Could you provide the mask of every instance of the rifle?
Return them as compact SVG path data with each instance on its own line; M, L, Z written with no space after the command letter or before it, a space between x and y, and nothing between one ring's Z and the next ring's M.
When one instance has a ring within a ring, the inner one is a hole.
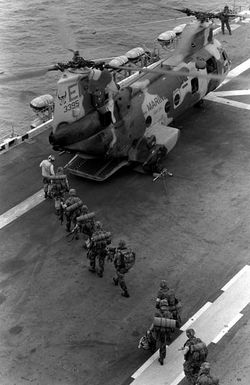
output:
M72 235L73 235L71 241L74 239L79 239L78 236L79 230L80 228L78 224L76 224L74 228L65 236L68 237Z

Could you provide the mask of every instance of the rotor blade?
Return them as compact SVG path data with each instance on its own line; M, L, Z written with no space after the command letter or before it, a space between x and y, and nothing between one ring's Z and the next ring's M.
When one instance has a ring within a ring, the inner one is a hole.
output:
M195 77L209 79L218 80L223 81L225 78L230 79L232 79L236 77L224 74L219 74L200 72L203 70L190 70L187 68L185 68L181 70L176 70L164 68L162 67L158 69L150 69L145 67L141 68L133 68L125 66L122 66L113 68L114 69L118 69L130 71L135 72L152 73L162 75L166 74L170 76L176 77L180 76L185 77ZM244 82L249 81L249 77L240 75L237 77L244 81ZM112 67L107 65L106 67L108 68L112 68Z
M11 75L1 76L0 79L0 84L5 84L10 82L19 81L32 78L44 76L49 71L55 69L55 66L50 66L42 69L32 70L25 71L20 73L15 73L17 74Z

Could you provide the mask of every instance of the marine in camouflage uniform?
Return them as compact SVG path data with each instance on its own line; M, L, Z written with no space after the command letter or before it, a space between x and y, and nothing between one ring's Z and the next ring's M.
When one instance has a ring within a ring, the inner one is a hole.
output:
M197 380L195 384L196 385L219 385L219 379L214 377L210 374L210 364L207 362L203 362L201 365Z
M81 207L78 208L70 212L67 212L67 210L65 210L66 224L66 231L70 232L71 228L71 224L73 224L73 228L76 224L76 218L81 215ZM64 209L76 203L82 202L81 201L81 200L76 194L76 190L74 189L70 189L69 192L69 196L65 202L63 206Z
M128 270L125 265L124 258L124 253L128 251L128 249L124 240L120 240L117 248L116 249L113 262L114 262L114 266L116 271L116 277L113 277L113 281L116 286L118 286L119 285L122 290L122 291L121 295L125 297L130 297L125 281L125 275L128 271Z
M195 333L194 329L187 329L186 332L188 339L185 343L183 348L184 356L185 361L183 365L185 375L190 384L194 385L196 382L200 368L202 363L206 361L207 353L207 349L204 350L202 354L200 353L194 352L194 350L193 346L199 343L203 343L201 339L195 337Z
M90 263L89 271L94 273L96 271L99 277L103 277L104 268L105 262L105 258L107 254L107 250L106 248L107 244L106 240L95 242L91 240L89 249L87 255L88 258ZM104 233L103 228L101 222L97 221L94 226L94 231L92 235L92 237L96 236L101 235ZM98 267L96 270L96 259L98 262Z
M61 201L62 203L66 192L69 191L69 185L67 177L65 175L65 178L61 180L62 179L51 179L51 194L53 197L55 201L55 206L56 214L60 216L61 206ZM55 176L63 176L63 167L58 167L57 171Z
M162 300L167 298L169 290L169 288L168 288L166 280L162 280L160 283L160 287L157 295L156 304L156 308L159 308L160 302Z
M95 229L95 226L93 218L92 218L85 223L83 223L80 227L80 231L84 234L91 238ZM82 206L81 215L85 215L89 213L88 207L85 205Z
M170 342L171 336L171 328L153 326L153 330L152 331L155 337L155 349L157 345L158 347L159 345L159 357L158 361L159 361L161 365L163 365L165 357L166 357L166 346L167 342ZM173 317L170 311L169 310L168 303L166 299L162 299L160 303L159 308L159 312L155 313L155 317L159 317L169 319L173 319Z
M173 289L169 289L169 290L166 297L168 301L169 309L169 310L172 314L174 320L175 319L177 322L177 327L180 327L181 325L181 318L180 314L182 305L181 304L181 303L175 296L174 290Z

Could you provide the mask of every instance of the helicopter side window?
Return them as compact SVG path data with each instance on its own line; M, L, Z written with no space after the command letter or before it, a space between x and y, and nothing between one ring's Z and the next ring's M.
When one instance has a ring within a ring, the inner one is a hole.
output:
M193 78L191 81L192 94L198 91L199 86L198 79L199 78Z

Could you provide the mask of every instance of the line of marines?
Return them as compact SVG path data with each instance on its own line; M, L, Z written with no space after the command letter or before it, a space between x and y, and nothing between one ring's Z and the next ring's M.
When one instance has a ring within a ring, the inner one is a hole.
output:
M89 271L103 278L104 267L106 259L113 262L116 272L116 276L112 278L115 286L119 285L122 290L121 296L130 297L124 278L125 275L135 263L135 253L131 248L127 246L125 240L120 240L117 247L111 246L111 233L104 231L101 221L95 221L95 212L89 212L88 208L77 195L76 190L70 187L67 178L62 167L58 167L56 174L51 166L55 158L50 155L48 159L40 163L40 167L45 162L49 170L48 175L43 176L45 198L53 198L55 203L55 210L62 223L66 218L66 230L72 238L79 239L79 235L82 234L87 238L84 245L87 250L87 257L89 260ZM181 311L182 305L180 300L176 298L174 290L169 288L166 281L162 279L157 295L155 307L156 311L151 325L144 336L140 339L138 347L155 352L159 347L159 363L163 366L166 355L166 347L167 343L171 342L171 338L174 332L181 327ZM219 380L210 374L210 365L207 361L208 350L206 345L200 338L196 337L194 329L186 329L187 340L182 348L184 359L183 367L186 378L191 385L219 385ZM68 198L64 198L68 192Z
M158 292L155 305L156 309L151 326L149 328L144 336L140 339L138 347L146 350L150 350L153 354L159 347L159 356L158 361L163 366L166 355L166 345L171 342L172 334L181 327L182 322L181 317L181 312L182 306L181 302L176 296L174 290L169 288L166 281L162 279ZM219 385L219 380L210 374L210 364L207 360L208 350L206 345L200 338L196 337L194 329L191 328L186 330L187 339L183 346L180 350L183 352L184 358L183 371L184 369L185 376L190 385Z
M62 224L65 218L66 226L66 230L70 237L72 234L72 239L78 239L81 233L85 239L84 246L87 250L87 257L89 260L89 272L96 273L99 277L103 277L105 260L113 262L115 268L116 274L112 281L115 286L119 285L122 290L121 295L127 298L130 297L125 281L125 276L135 263L135 253L126 243L123 239L120 240L117 247L111 245L111 233L104 230L101 222L95 220L95 212L89 212L88 208L77 195L75 188L70 188L68 180L62 167L58 167L55 174L53 167L54 157L50 155L47 160L41 162L40 166L48 166L48 172L46 176L43 175L44 193L46 198L54 199L55 207L55 212L58 216ZM65 198L67 193L69 197Z

